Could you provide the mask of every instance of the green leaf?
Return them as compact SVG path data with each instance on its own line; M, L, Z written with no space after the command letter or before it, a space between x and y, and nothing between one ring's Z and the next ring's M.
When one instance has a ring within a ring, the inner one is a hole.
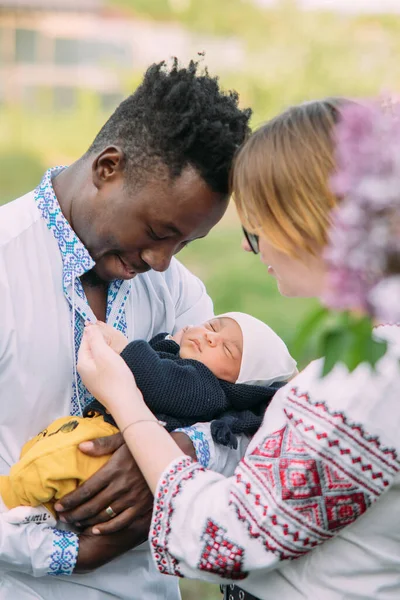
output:
M352 337L350 332L342 327L339 327L326 332L321 339L321 354L325 357L322 377L325 377L334 367L339 362L345 362L347 356L352 342Z
M378 341L373 338L373 329L371 321L368 316L360 316L347 313L340 313L335 319L321 334L320 345L320 350L325 359L322 377L326 376L339 361L346 365L350 372L354 371L361 363L365 363L370 364L374 369L378 360L385 354L387 347L386 342Z
M305 348L309 345L311 336L315 334L315 333L322 324L330 315L329 310L323 307L319 307L308 314L301 324L292 343L292 353L296 356L301 356L304 352Z

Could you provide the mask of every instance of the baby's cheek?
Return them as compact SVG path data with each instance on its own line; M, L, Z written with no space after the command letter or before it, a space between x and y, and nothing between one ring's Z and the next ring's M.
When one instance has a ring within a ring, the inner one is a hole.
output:
M181 345L183 336L185 330L183 329L180 330L172 336L171 336L174 341L178 344Z

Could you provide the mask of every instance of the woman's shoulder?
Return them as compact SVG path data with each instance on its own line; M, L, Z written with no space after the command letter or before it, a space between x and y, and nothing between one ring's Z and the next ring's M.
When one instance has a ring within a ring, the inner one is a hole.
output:
M400 404L399 400L400 382L400 328L394 328L383 331L378 334L388 340L388 349L385 355L373 369L369 364L362 363L351 373L344 364L338 363L327 376L322 377L323 359L314 361L278 392L273 401L275 405L294 421L308 418L312 421L325 422L329 430L341 427L346 429L348 435L353 431L366 440L375 438L381 440L383 444L400 450Z

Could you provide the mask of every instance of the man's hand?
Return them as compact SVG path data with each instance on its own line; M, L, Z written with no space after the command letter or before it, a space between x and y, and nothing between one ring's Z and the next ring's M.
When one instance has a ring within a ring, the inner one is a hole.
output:
M92 534L91 527L79 535L79 548L77 561L74 572L80 574L89 572L100 567L110 561L144 542L147 538L151 520L151 511L141 517L136 519L134 527L129 527L120 532L101 536Z
M152 510L153 497L136 463L124 442L121 434L112 435L81 444L80 449L87 454L93 456L113 454L107 464L72 493L68 494L55 505L55 509L60 512L61 520L83 528L95 525L97 530L102 534L109 534L117 532L130 526L135 527L135 521ZM172 433L173 437L184 453L196 459L194 448L189 437L182 433ZM105 510L110 506L117 516L111 518Z

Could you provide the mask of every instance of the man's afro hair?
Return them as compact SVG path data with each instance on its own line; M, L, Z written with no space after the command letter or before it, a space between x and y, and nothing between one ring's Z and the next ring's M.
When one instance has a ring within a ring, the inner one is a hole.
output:
M229 191L229 178L234 155L249 134L250 109L240 109L238 105L238 94L234 91L225 92L220 89L218 78L210 76L207 70L199 72L199 63L191 61L187 68L182 68L174 58L171 68L167 68L165 61L149 66L142 82L135 92L121 103L100 131L89 149L89 153L97 152L112 144L118 145L125 153L125 169L128 180L134 183L147 179L159 166L166 166L171 177L179 176L186 166L193 166L213 191L226 195Z

